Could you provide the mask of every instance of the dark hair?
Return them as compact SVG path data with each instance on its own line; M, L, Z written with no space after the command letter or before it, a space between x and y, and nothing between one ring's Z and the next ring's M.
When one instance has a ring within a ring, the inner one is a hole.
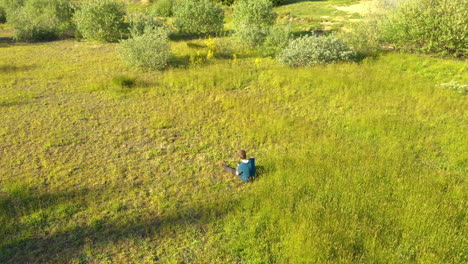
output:
M246 159L247 155L246 156L246 151L244 150L240 150L239 149L238 154L241 159Z

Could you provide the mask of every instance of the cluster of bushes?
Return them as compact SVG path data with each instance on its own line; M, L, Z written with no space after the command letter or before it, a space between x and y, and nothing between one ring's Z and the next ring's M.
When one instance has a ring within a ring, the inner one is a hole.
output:
M256 47L266 56L277 56L279 61L292 67L305 66L316 64L334 63L340 61L349 61L354 59L357 55L346 44L345 42L333 36L325 37L309 36L291 40L290 30L286 27L275 26L277 14L274 12L272 0L243 0L236 2L233 6L233 23L235 35L238 39L252 47Z
M257 49L265 56L276 56L281 63L294 67L354 60L357 56L353 49L365 54L374 51L384 45L393 45L400 49L405 50L462 57L467 52L465 23L468 16L468 9L464 0L392 0L389 11L377 13L373 18L359 25L350 33L346 35L346 42L334 36L309 36L292 39L289 28L275 25L277 15L274 11L274 4L281 4L282 1L263 0L240 0L236 1L224 0L215 1L209 0L158 0L150 13L128 15L124 3L116 0L94 0L75 5L67 0L0 0L0 21L7 19L17 30L17 40L36 41L60 38L76 30L81 37L94 40L112 42L121 41L119 55L130 65L159 70L167 66L170 55L170 49L168 41L168 29L154 17L174 15L174 24L180 33L200 35L216 35L223 31L224 19L224 12L221 4L232 4L234 37L241 43ZM352 50L346 43L351 43Z
M458 57L463 56L468 50L467 26L468 10L468 3L464 0L408 0L400 5L395 11L388 16L388 20L383 29L383 36L386 41L393 44L400 49L408 51L445 55L452 55Z
M468 50L468 42L466 30L466 19L468 16L468 5L465 0L398 0L389 2L382 0L380 1L386 5L376 7L373 13L369 15L367 20L357 25L352 32L346 35L353 47L364 53L372 53L377 51L383 46L390 46L400 50L414 52L440 55L445 56L464 57Z
M71 22L71 18L73 14L73 8L67 0L30 0L18 1L4 0L2 3L2 7L6 14L6 18L10 24L12 24L17 31L15 38L19 40L28 41L39 41L43 40L56 39L72 32L73 32L73 25Z

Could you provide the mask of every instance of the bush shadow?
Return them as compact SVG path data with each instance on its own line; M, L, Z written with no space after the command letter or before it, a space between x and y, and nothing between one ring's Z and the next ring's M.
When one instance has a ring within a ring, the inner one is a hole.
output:
M14 45L15 43L14 39L10 37L0 37L0 47L8 47Z
M0 102L0 107L10 107L26 105L29 103L26 101L18 101L14 102Z
M33 65L16 66L16 65L1 64L3 65L0 65L0 73L10 73L24 71L28 71L33 69L37 67Z

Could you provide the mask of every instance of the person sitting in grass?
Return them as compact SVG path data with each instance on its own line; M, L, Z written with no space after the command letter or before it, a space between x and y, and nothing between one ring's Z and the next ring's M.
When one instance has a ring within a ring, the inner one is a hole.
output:
M223 171L225 171L234 175L239 176L239 177L242 181L247 182L253 177L255 176L256 171L255 162L255 158L246 159L247 155L245 150L240 150L238 153L239 159L240 157L241 161L239 164L238 162L237 170L226 165L222 162L219 163L219 166L225 170Z

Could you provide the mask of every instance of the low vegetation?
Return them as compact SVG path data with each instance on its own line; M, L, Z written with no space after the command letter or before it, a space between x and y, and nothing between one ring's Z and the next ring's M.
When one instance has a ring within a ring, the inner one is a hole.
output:
M281 52L278 57L280 62L292 67L307 66L318 64L326 64L340 62L353 61L356 56L355 52L349 48L345 42L333 36L324 36L320 37L314 36L305 36L290 41L287 45Z
M265 56L275 56L279 54L285 47L288 43L292 36L290 27L272 26L274 27L270 27L263 43L260 49L262 54Z
M121 41L119 48L119 53L123 60L129 65L151 70L161 70L167 67L170 56L170 46L168 42L168 34L166 29L162 27L156 28L151 28L149 27L145 29L144 33L136 35L129 39Z

